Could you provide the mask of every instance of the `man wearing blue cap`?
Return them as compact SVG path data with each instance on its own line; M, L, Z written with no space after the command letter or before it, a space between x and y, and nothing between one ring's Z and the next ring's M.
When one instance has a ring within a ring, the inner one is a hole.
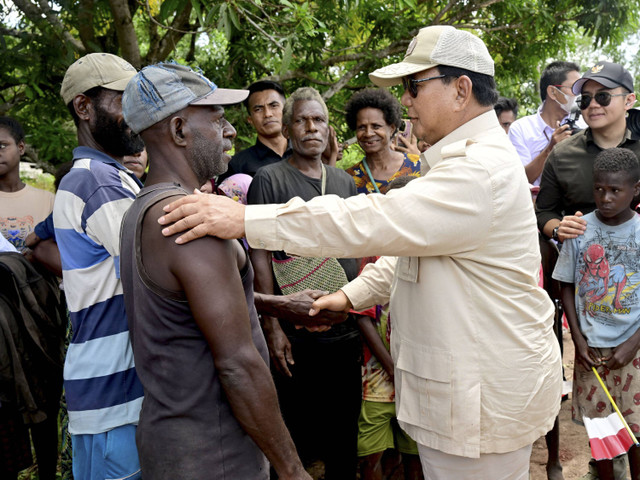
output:
M542 175L539 193L536 200L536 212L539 229L546 235L561 243L568 238L574 238L584 232L586 223L579 217L594 210L595 204L593 194L593 163L598 153L605 149L616 147L627 148L640 156L640 137L627 128L626 115L636 102L632 75L621 65L602 61L593 66L578 80L572 86L573 93L580 96L578 104L588 128L578 133L556 146L547 159Z
M253 303L253 272L249 258L239 242L205 238L180 249L171 238L162 237L157 219L166 204L191 192L209 179L226 171L235 130L224 117L224 106L241 102L249 93L244 90L221 89L200 74L186 67L174 64L159 64L142 69L128 85L123 96L123 111L126 121L145 141L152 164L144 187L124 219L121 237L123 286L136 364L145 392L136 438L144 477L156 480L185 478L246 479L269 479L269 460L281 479L311 479L303 467L279 411L276 393L268 366L268 352Z

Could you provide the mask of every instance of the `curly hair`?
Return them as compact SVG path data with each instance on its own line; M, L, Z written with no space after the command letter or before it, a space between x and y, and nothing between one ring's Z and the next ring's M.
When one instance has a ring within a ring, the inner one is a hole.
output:
M385 121L389 125L393 125L397 128L401 126L402 120L402 108L399 102L389 91L383 89L367 88L356 93L350 98L345 107L345 113L347 125L350 129L355 131L357 127L357 116L359 111L365 108L374 108L382 111Z
M0 119L0 128L5 129L14 140L16 144L17 144L24 140L25 134L23 129L21 125L18 121L11 117L1 116Z
M322 97L316 89L312 87L301 87L292 93L289 98L286 99L283 111L283 116L282 121L283 125L290 126L291 124L293 113L293 107L296 101L315 101L320 104L327 119L329 119L328 110Z
M625 148L611 148L601 151L595 158L593 169L594 176L598 173L621 172L627 173L630 181L634 183L640 179L640 163L635 153Z

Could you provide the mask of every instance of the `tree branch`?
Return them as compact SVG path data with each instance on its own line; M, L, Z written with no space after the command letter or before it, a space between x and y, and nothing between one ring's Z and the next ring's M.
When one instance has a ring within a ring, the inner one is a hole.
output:
M521 24L516 24L504 25L493 27L486 26L478 23L468 23L466 24L455 24L455 28L472 29L478 30L489 33L500 31L507 31L516 29L521 28L525 25Z
M14 95L12 99L6 102L0 104L0 115L6 115L10 111L17 105L25 100L26 96L22 93L18 93Z
M456 22L466 19L470 18L474 12L478 12L490 6L490 5L504 1L505 0L485 0L484 2L477 4L474 2L470 2L466 5L458 3L458 5L463 5L463 7L461 8L445 22L441 22L442 24L453 25L457 26Z
M165 60L175 48L176 44L187 34L194 35L200 31L199 25L198 24L194 30L189 22L192 9L192 4L189 2L183 10L179 14L175 16L170 26L158 44L158 47L155 52L157 56L151 60L155 62Z
M374 52L364 51L352 54L342 55L327 58L321 61L322 66L331 66L340 63L351 61L358 61L367 58L383 58L387 56L397 54L402 52L406 49L410 42L408 39L403 39L395 42L380 50ZM411 38L417 33L417 32L411 34Z
M82 53L86 52L83 44L72 36L70 32L66 31L56 14L49 6L45 0L39 0L38 5L33 4L28 0L13 0L14 5L21 10L28 19L35 24L38 29L44 34L46 33L46 26L52 27L55 33L61 37L76 50ZM46 18L41 18L43 14Z
M410 39L414 37L419 31L419 29L415 29L409 32L409 39L404 39L396 41L384 48L375 52L369 52L369 46L374 38L376 36L380 26L376 25L371 31L370 35L363 45L362 49L358 52L352 54L338 55L322 60L321 63L324 66L331 66L340 63L351 61L359 61L366 58L381 58L399 53L406 49L410 42Z
M371 59L367 59L359 62L340 78L340 80L333 85L326 91L321 95L326 102L328 100L339 91L356 75L362 71L365 67L371 63Z
M436 25L440 23L444 15L457 3L459 3L455 0L449 0L448 4L439 12L438 13L430 23L432 25Z
M304 79L314 84L319 85L330 86L334 83L330 82L317 79L308 74L305 70L297 69L288 71L281 75L274 75L265 77L265 79L271 80L280 83L290 80L295 79Z
M38 36L24 31L15 29L9 28L4 25L0 25L0 35L4 35L23 39L28 40L34 40L38 39Z
M258 4L253 0L249 0L252 5L260 11L263 15L263 19L267 21L274 31L279 29L277 27L272 20L272 15L266 12L262 4ZM257 20L261 18L247 10L245 10L247 15L253 15ZM269 5L273 8L276 5Z
M190 13L192 6L189 2L184 10L174 17L174 19L170 25L165 25L156 20L151 13L149 4L147 0L145 2L145 6L148 18L155 27L159 27L164 30L173 30L178 33L187 34L195 34L200 33L200 29L192 30L181 30L173 26L177 23L177 18L183 18L185 11L188 9Z
M241 11L244 15L245 19L259 32L266 38L270 41L277 47L284 52L285 48L277 39L270 35L255 22L250 18L250 12L249 12L238 4L235 4L239 11Z

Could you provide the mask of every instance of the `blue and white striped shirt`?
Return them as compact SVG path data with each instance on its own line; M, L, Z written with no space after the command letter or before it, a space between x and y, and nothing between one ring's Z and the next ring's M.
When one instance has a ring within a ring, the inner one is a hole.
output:
M64 366L64 383L69 414L69 431L73 434L96 434L127 424L137 424L143 396L143 389L136 374L123 298L123 294L119 271L119 237L122 218L140 189L141 183L120 164L107 155L89 147L74 148L74 166L62 180L54 203L54 227L61 258L65 291L73 331Z

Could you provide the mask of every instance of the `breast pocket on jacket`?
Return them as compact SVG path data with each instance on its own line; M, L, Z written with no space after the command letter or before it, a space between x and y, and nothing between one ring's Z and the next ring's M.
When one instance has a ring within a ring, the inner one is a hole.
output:
M419 261L419 257L399 257L397 263L396 269L397 277L400 279L411 282L416 283L418 282Z

